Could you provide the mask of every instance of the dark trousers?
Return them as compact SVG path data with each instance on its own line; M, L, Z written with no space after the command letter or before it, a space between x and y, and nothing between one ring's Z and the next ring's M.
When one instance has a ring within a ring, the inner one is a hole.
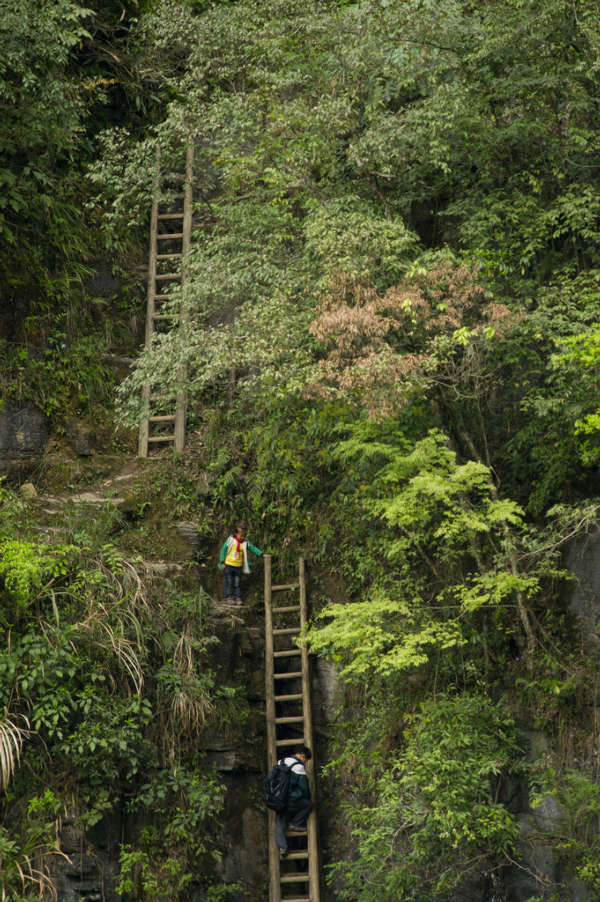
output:
M241 580L242 566L237 567L226 564L224 566L224 573L225 585L224 587L225 597L230 597L241 598Z
M290 826L304 828L308 817L313 807L311 799L303 797L297 800L288 802L287 811Z
M286 829L288 820L291 826L302 828L306 828L306 821L313 807L311 799L302 798L296 801L289 802L286 811L276 815L275 830L275 836L278 847L282 850L287 849Z

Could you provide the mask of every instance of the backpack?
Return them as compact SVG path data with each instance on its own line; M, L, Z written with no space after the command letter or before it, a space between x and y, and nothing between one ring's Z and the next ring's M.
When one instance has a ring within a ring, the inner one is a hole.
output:
M283 813L287 808L292 769L295 764L288 765L283 762L276 763L268 775L265 779L265 798L267 807L272 810L278 813ZM298 758L294 758L294 762L301 763Z

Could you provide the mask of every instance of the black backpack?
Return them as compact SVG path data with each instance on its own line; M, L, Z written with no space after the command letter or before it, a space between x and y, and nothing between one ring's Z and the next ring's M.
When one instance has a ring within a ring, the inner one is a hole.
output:
M282 759L281 763L276 763L268 775L265 779L265 798L267 807L275 812L280 813L284 812L287 807L291 778L291 774L294 764L290 765L285 764ZM298 758L294 758L294 763L301 763Z

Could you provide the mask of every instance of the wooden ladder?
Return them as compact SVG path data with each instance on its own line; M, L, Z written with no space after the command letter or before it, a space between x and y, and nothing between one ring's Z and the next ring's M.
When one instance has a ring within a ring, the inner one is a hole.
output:
M264 555L265 649L266 702L268 765L269 769L296 746L307 745L313 753L313 758L306 765L314 808L308 819L307 834L294 834L287 856L281 859L275 837L275 813L269 811L269 862L270 902L319 902L320 896L318 842L314 769L315 765L312 726L309 662L307 648L294 645L294 639L300 635L307 622L307 603L304 558L299 559L298 583L272 586L270 555ZM298 600L273 604L273 593L289 593L298 591Z
M172 295L172 287L178 284L183 286L186 277L185 262L190 245L192 216L193 148L188 146L185 156L185 173L179 176L174 194L164 194L165 182L174 176L162 172L158 155L155 173L150 231L145 347L149 349L154 333L169 331L184 324L185 312L166 312L165 308ZM165 393L161 386L146 382L142 390L143 414L139 429L138 453L139 457L148 457L150 448L172 443L177 452L182 452L185 442L185 428L187 399L185 390L186 372L180 371L177 375L177 390Z

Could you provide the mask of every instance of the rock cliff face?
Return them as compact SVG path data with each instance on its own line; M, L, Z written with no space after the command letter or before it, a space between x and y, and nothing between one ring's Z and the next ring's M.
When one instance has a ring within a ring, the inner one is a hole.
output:
M63 819L60 835L60 847L65 857L57 858L52 872L58 901L67 902L119 902L120 898L114 888L118 871L118 851L125 821L124 813L107 817L98 825L85 834L77 824L76 811L72 816Z
M33 465L39 462L48 441L48 433L45 416L36 407L30 404L21 406L13 404L6 404L0 410L0 475L8 475L14 472L21 476L31 471Z
M578 620L585 648L590 653L598 653L600 649L600 636L598 630L600 622L600 534L594 533L573 543L567 555L566 564L575 576L570 597L570 609Z

